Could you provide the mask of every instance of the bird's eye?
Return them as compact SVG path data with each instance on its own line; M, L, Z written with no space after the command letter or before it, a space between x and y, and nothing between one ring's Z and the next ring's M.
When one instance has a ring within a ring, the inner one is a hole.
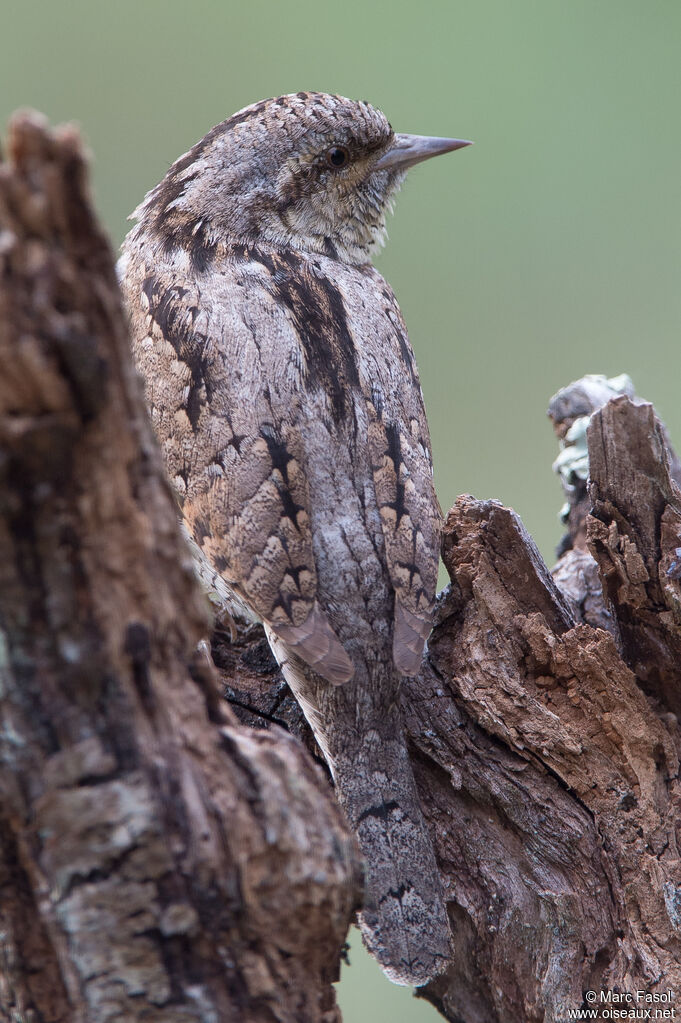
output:
M327 151L326 156L327 163L334 168L340 168L346 165L349 160L349 153L346 148L338 146L333 146Z

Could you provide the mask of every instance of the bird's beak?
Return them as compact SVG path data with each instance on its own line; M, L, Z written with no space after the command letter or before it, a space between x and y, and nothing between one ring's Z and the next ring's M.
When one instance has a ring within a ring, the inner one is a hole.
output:
M396 134L391 146L378 160L374 165L374 170L381 170L397 168L405 170L417 163L427 159L471 145L472 142L465 140L404 134Z

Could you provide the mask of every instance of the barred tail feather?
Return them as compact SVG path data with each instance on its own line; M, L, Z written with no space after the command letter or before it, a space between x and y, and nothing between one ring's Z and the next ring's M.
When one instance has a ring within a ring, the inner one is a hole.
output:
M357 837L365 859L365 898L359 921L365 943L392 982L420 987L444 970L451 954L451 936L444 894L430 836L420 805L403 732L399 706L399 680L393 666L355 664L355 677L337 688L322 680L268 629L268 637L286 679L308 720L331 769L339 801Z

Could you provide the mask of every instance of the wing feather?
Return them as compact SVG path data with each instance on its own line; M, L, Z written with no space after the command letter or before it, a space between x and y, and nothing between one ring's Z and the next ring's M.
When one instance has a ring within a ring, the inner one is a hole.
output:
M413 675L418 671L425 642L431 630L439 561L442 515L434 489L429 433L420 383L406 328L393 292L376 270L366 272L375 290L372 305L379 310L380 358L364 360L362 381L369 418L369 448L375 488L385 543L387 564L395 594L393 659L401 674Z
M153 422L190 532L201 551L261 619L333 685L351 678L354 668L317 601L317 580L310 522L310 500L304 464L304 447L291 395L300 390L300 362L294 334L255 273L247 290L234 273L217 276L214 294L192 280L157 275L155 268L140 263L137 275L129 273L124 283L132 310L145 306L133 319L134 353L144 376ZM260 342L277 336L276 346Z

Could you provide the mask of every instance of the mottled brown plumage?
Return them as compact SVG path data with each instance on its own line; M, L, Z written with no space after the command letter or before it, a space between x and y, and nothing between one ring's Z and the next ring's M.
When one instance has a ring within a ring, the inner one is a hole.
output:
M144 375L151 414L188 528L200 551L265 625L270 643L328 758L341 802L357 832L368 862L365 906L361 918L365 938L389 975L399 982L421 984L437 973L449 954L449 928L438 873L405 748L399 711L399 674L416 674L431 624L439 554L440 512L433 488L428 429L412 350L395 296L369 260L383 238L385 214L410 164L465 143L395 135L383 114L366 104L317 93L300 93L253 105L221 123L173 166L136 212L138 223L126 240L120 269L130 311L136 359Z

